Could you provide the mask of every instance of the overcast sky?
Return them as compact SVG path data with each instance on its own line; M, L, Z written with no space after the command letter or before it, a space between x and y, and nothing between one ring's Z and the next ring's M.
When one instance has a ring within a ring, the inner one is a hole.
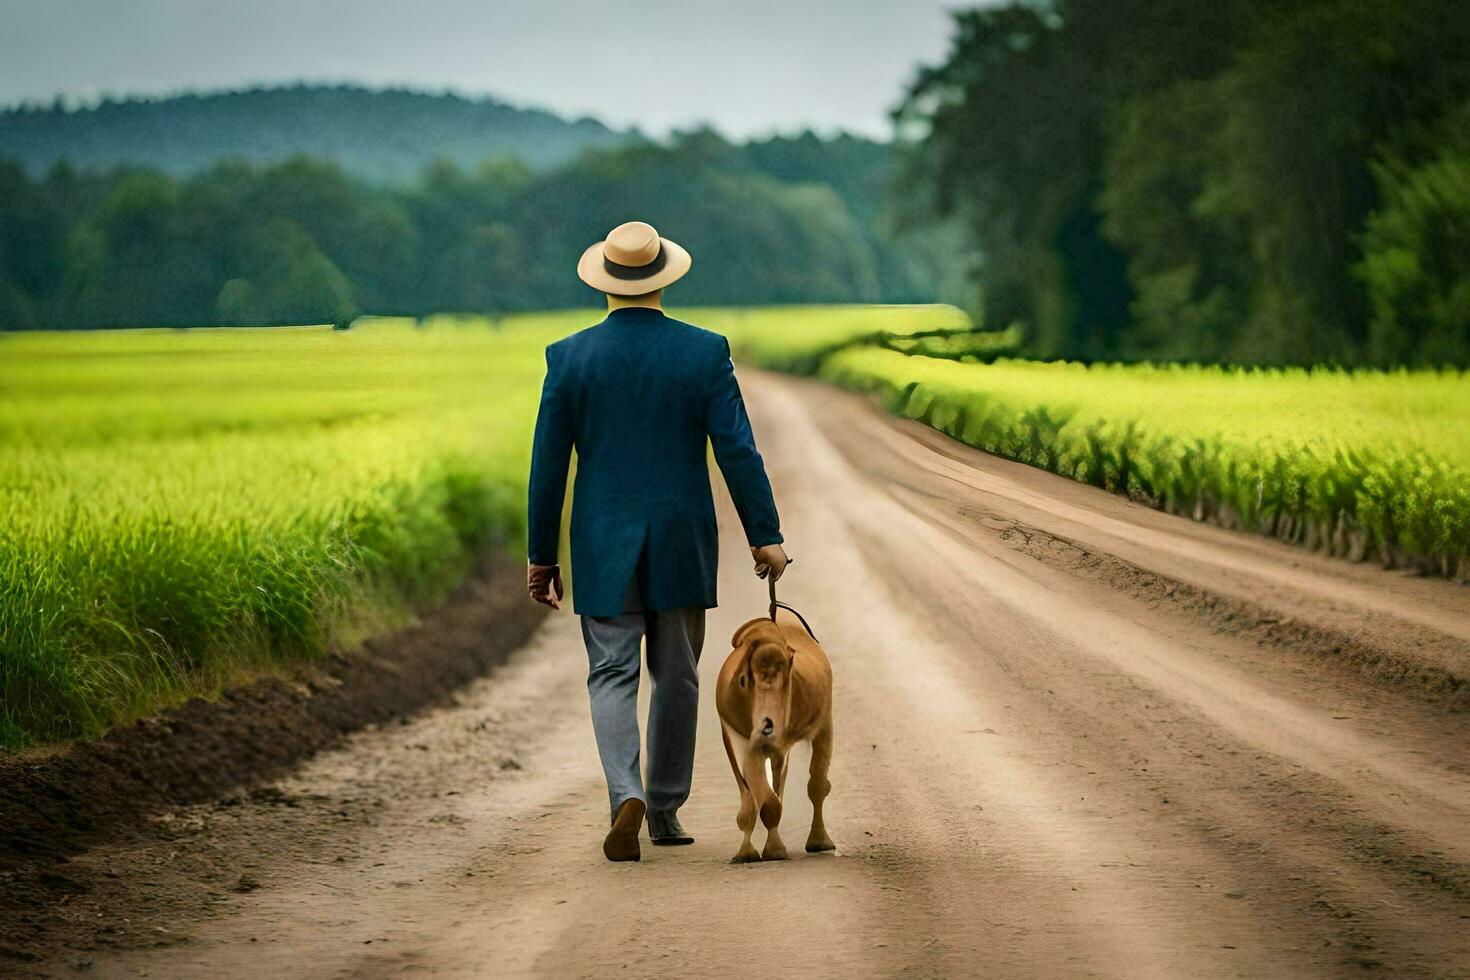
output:
M495 95L516 104L543 106L565 114L591 114L617 126L639 125L652 134L704 120L737 137L809 126L887 136L887 113L918 63L942 57L950 34L946 9L965 4L959 0L500 0L0 0L0 104L67 94L91 100L103 94L146 93L298 80L362 82Z

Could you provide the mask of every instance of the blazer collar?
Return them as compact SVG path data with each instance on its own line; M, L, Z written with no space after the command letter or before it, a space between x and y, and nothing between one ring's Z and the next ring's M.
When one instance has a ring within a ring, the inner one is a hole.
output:
M621 307L608 313L606 318L608 322L648 322L664 319L665 315L661 310L645 307Z

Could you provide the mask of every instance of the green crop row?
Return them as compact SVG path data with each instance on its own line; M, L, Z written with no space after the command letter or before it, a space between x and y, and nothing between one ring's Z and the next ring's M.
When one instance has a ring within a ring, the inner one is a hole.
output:
M940 333L931 332L907 335L889 334L879 338L878 343L885 347L905 354L974 363L989 363L1003 357L1015 356L1019 353L1023 339L1023 331L1014 326L1000 331L959 331Z
M442 597L494 543L518 549L524 530L524 485L545 344L599 317L583 311L502 318L434 318L422 325L366 321L351 329L161 330L0 335L0 746L15 747L89 734L261 673L282 672L412 616L415 608ZM1229 371L1209 368L1046 364L988 360L1014 338L974 332L962 313L947 307L793 307L776 309L675 311L675 315L727 333L738 356L784 370L816 371L840 385L882 393L892 407L979 447L1124 493L1166 509L1255 529L1351 555L1371 554L1466 576L1470 521L1470 380L1455 372Z
M727 335L736 357L776 370L802 374L813 374L826 356L838 350L860 344L885 342L891 338L941 337L973 330L968 315L956 307L938 304L910 306L804 306L733 308L701 308L677 311L673 315Z
M523 488L545 344L588 316L529 317L501 330L381 323L337 333L327 329L155 331L11 335L0 339L0 743L11 747L83 735L248 677L281 670L408 618L416 605L443 597L491 541L520 542L524 519Z
M1273 535L1351 558L1375 557L1389 564L1418 566L1462 579L1470 578L1470 375L1456 371L1236 370L1198 366L1104 365L1002 361L990 365L957 363L864 345L840 350L824 358L819 374L840 386L879 393L894 412L929 424L973 446L1120 493L1168 511Z

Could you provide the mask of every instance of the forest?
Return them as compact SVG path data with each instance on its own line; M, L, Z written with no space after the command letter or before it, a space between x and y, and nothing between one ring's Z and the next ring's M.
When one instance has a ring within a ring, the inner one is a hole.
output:
M895 93L893 142L810 134L734 142L705 127L656 139L452 98L304 88L83 109L29 107L0 117L0 329L349 321L360 312L422 315L445 310L482 314L586 304L592 297L568 272L594 236L634 213L661 227L702 257L678 299L697 304L955 302L993 329L1018 328L1035 358L1180 361L1240 364L1470 365L1470 6L1446 0L1053 0L958 11L943 62L917 69L907 92ZM146 132L174 132L166 150L116 158L129 141L87 136L127 129L126 119L146 121ZM475 126L525 132L530 143L469 163ZM271 133L250 160L231 150L244 132ZM409 150L391 162L370 156L372 133L386 146ZM38 165L69 147L90 163ZM110 158L85 157L89 145L121 145Z
M908 147L903 180L915 223L940 214L960 219L985 252L976 270L990 321L1026 325L1032 354L1044 357L1368 365L1470 363L1470 6L1457 0L1055 0L959 12L947 61L920 71L894 116Z
M264 163L228 159L184 178L136 166L84 172L62 163L35 179L16 163L0 164L0 325L13 329L348 322L360 313L418 315L444 311L502 312L586 305L596 298L572 273L578 255L600 234L633 214L652 222L702 258L680 289L680 301L713 304L821 302L907 302L965 290L964 273L943 229L907 235L903 248L884 230L883 197L894 167L890 147L852 137L822 140L810 134L735 145L710 130L696 130L668 140L586 150L566 167L533 170L515 158L496 157L468 170L445 158L429 164L416 182L402 186L367 182L333 161L302 157Z

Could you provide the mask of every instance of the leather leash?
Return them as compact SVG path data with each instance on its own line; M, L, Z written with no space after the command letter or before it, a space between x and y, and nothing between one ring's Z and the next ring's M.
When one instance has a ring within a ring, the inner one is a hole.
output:
M776 622L776 612L778 608L784 609L794 614L798 619L803 627L815 642L820 642L804 617L798 610L788 604L778 601L776 594L776 583L774 578L768 578L769 602L769 617L772 622ZM793 564L796 559L789 559L787 565Z

